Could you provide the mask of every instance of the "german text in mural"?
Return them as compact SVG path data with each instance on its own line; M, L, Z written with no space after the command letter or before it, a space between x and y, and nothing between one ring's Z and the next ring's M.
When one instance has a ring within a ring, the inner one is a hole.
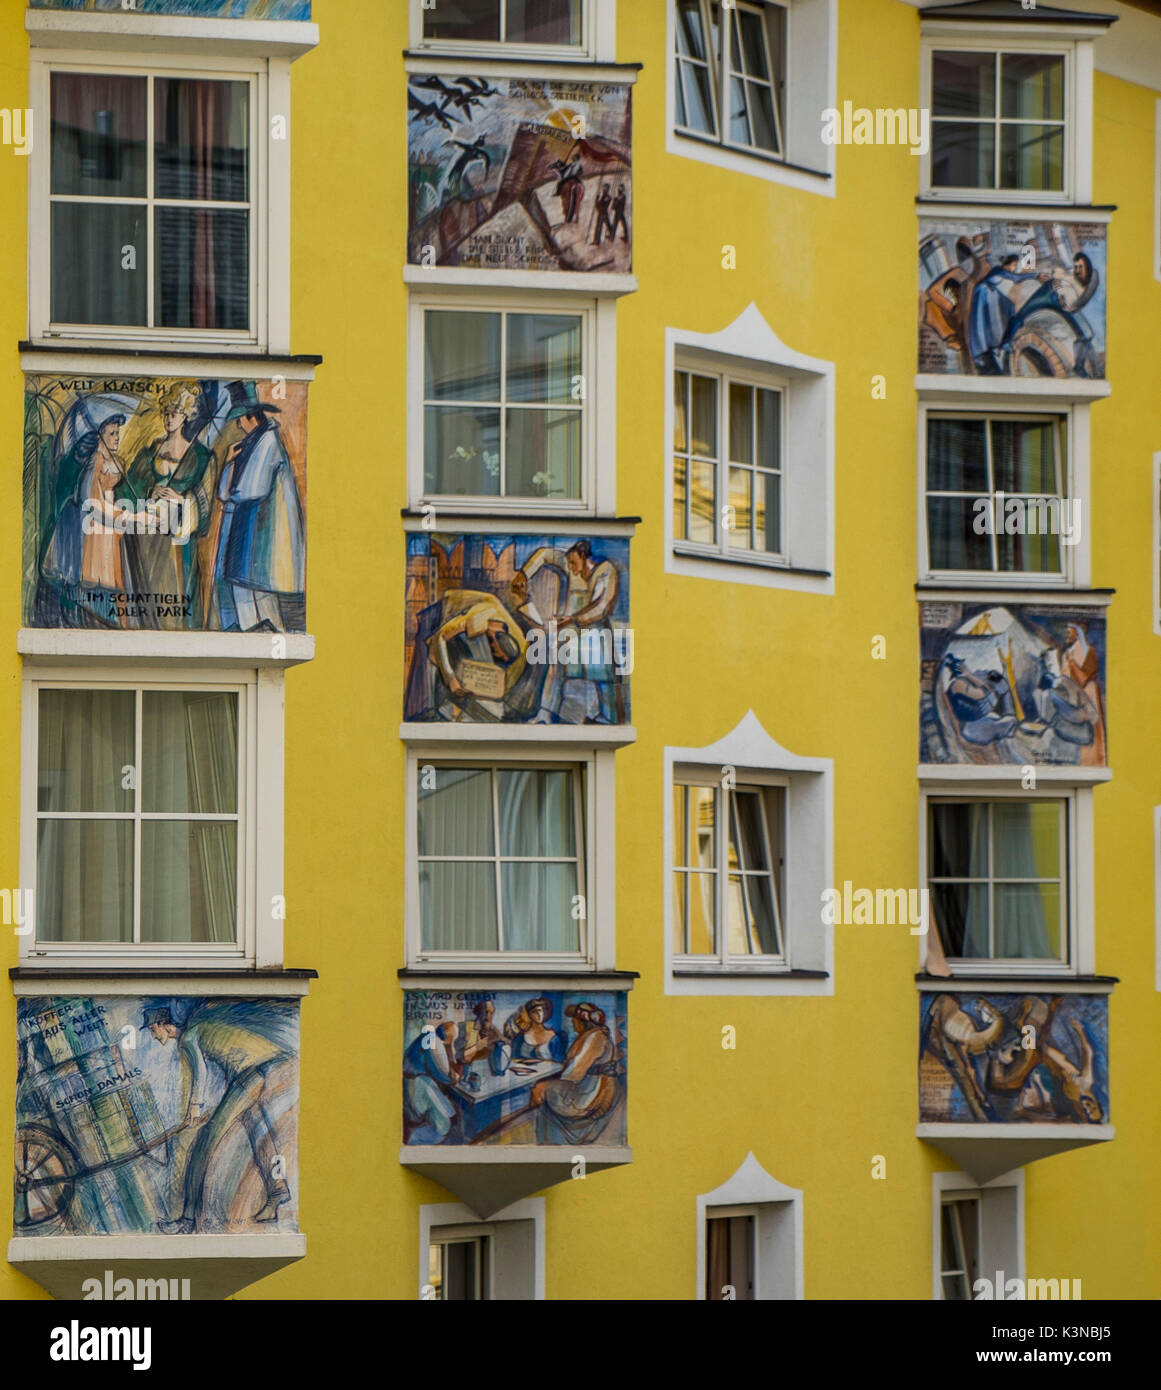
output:
M623 1145L626 1141L626 1079L627 1039L626 994L599 992L587 995L556 990L539 995L511 991L450 993L407 991L405 998L403 1085L405 1142L409 1144L481 1145L510 1144Z
M154 379L64 379L39 376L26 379L24 455L24 619L29 627L296 633L305 630L305 530L306 384L279 382L277 402L269 383Z
M104 997L19 1000L15 1161L15 1227L18 1235L208 1234L263 1233L297 1229L298 1002L283 1000Z
M971 996L939 993L922 996L920 1026L920 1121L927 1123L990 1122L1099 1124L1109 1122L1107 996L1084 995L1010 994Z
M1086 223L1012 222L960 223L921 220L919 256L919 372L997 376L1076 378L1105 377L1106 226Z
M628 272L632 263L631 90L628 85L412 74L409 78L409 259L412 264L500 269Z
M622 538L528 535L452 535L426 532L408 536L407 566L405 720L430 721L621 724L630 720L629 679L633 663L633 643L629 620L629 540Z
M1029 764L1107 766L1105 610L1095 608L1003 606L974 603L921 603L920 763Z

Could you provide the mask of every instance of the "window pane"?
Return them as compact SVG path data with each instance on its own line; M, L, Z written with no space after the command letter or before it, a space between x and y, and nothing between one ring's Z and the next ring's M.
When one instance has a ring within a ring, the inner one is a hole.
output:
M731 77L729 82L727 115L728 123L728 138L734 143L748 146L752 144L749 120L745 97L745 87L742 79Z
M194 199L202 201L243 202L248 200L249 88L246 82L159 78L155 82L155 196L164 199Z
M701 376L690 376L692 452L703 457L717 458L717 384L714 379Z
M740 867L747 870L767 869L769 865L769 854L764 829L760 800L761 794L753 791L737 791L732 799L731 838L731 865L740 861Z
M1054 532L1044 534L1027 534L1001 535L997 537L998 562L1000 570L1033 573L1061 573L1060 536ZM1043 524L1038 518L1035 524L1039 527Z
M708 463L692 463L691 472L690 541L713 544L716 540L716 466Z
M746 889L750 914L751 938L747 949L755 953L766 955L776 955L781 953L781 945L777 929L772 882L767 875L752 876L746 878Z
M751 490L754 476L749 469L729 468L729 504L732 509L732 523L728 535L728 544L731 548L749 549L751 544Z
M708 68L688 63L679 64L682 80L682 91L685 109L684 115L678 122L688 129L706 134L715 134L717 126L712 87Z
M166 327L246 331L249 326L249 242L250 214L245 211L169 208L159 207L154 211L157 246L156 300L155 312L158 325Z
M686 953L685 935L686 915L687 875L680 873L673 873L673 936L672 951L678 955Z
M475 1241L454 1241L443 1245L443 1266L442 1297L443 1301L475 1301L479 1299L479 1244Z
M676 371L674 377L674 449L678 451L686 451L688 447L688 425L686 405L689 378L686 372Z
M946 491L984 493L988 492L986 420L929 418L927 428L927 486L930 491Z
M928 529L931 568L940 570L987 571L992 569L991 539L987 532L976 534L975 523L978 514L975 509L976 499L964 498L929 497L927 503Z
M773 554L781 551L781 498L780 475L759 472L755 480L755 545L758 550Z
M1060 889L1058 884L1037 884L1015 885L997 883L994 890L995 930L995 958L1060 958Z
M486 496L499 495L500 488L500 411L496 408L466 407L426 407L424 414L425 491L430 494Z
M498 41L500 37L500 0L440 0L435 9L423 10L424 37L465 40Z
M992 125L934 121L932 129L932 182L936 187L991 188L995 186L995 130Z
M500 398L500 315L439 310L425 312L425 400L498 402Z
M731 382L729 389L729 458L733 463L753 463L752 432L753 388Z
M989 889L986 883L966 884L931 884L931 907L945 953L950 957L987 957L989 953L989 938L988 915Z
M687 470L685 460L679 456L674 458L674 478L673 519L674 537L678 540L687 539L685 511L687 484Z
M1006 118L1048 121L1064 120L1064 56L1008 53L1003 55L1001 65L1001 87L1002 115Z
M581 319L577 317L523 314L510 314L508 318L507 396L508 401L562 404L575 403L574 386L581 373Z
M575 816L572 773L568 771L539 771L528 769L500 769L498 773L498 807L501 855L520 857L569 857L576 855Z
M141 792L143 812L191 812L201 814L234 813L237 809L237 694L230 692L171 692L143 691Z
M689 917L689 953L693 955L716 955L715 933L716 911L716 874L695 872L688 875Z
M754 1240L753 1217L749 1216L709 1218L706 1227L706 1299L713 1301L728 1299L744 1301L753 1300L753 1252Z
M37 940L46 941L128 942L132 940L133 822L129 821L41 821L37 825L37 885L36 892Z
M689 798L689 813L684 864L693 867L716 868L716 827L715 822L716 790L711 787L690 786L688 790Z
M496 880L494 863L443 863L426 861L419 864L419 877L422 941L425 950L465 950L494 951L498 949L498 934L496 913Z
M507 411L506 496L549 497L575 499L581 496L581 413L577 411L549 411L537 409Z
M781 464L780 445L780 416L781 392L763 389L757 391L756 430L756 461L764 467L779 468Z
M512 43L549 44L578 46L582 41L582 0L507 0L507 16L506 41ZM437 0L441 5L446 0Z
M994 807L995 873L996 878L1058 878L1061 872L1060 853L1060 808L1058 802L1048 801L1030 802L1000 801Z
M145 325L147 316L148 268L147 216L143 206L130 204L109 205L54 203L51 209L51 318L57 324ZM127 266L128 248L132 248L135 264Z
M988 117L995 115L996 55L974 52L938 51L933 54L933 116Z
M492 817L491 770L441 767L432 768L433 778L420 777L418 800L418 851L420 855L464 856L494 856L495 847ZM432 780L435 785L425 787L424 782Z
M51 193L90 196L145 197L147 189L146 172L146 135L147 79L141 77L54 73L51 79Z
M700 0L678 0L677 11L677 49L680 54L693 57L705 61L707 56L700 11Z
M52 812L131 812L134 808L134 790L124 785L135 761L134 698L133 691L61 690L42 689L38 696L38 810Z
M1064 127L1019 124L1002 126L1001 163L1001 187L1008 189L1059 191L1063 189Z
M776 128L771 88L750 81L746 85L753 133L753 144L759 148L775 153L779 153L779 145Z
M509 862L502 865L504 932L505 949L511 951L577 952L581 949L580 922L572 917L573 900L578 891L575 864L534 864Z
M931 876L935 878L980 878L988 876L987 803L932 803L931 808L931 835L930 854Z
M767 60L763 17L754 12L735 10L741 33L741 46L742 70L748 75L770 80L770 73Z
M141 828L141 940L156 942L233 942L236 937L236 824L230 823L165 821L145 821Z

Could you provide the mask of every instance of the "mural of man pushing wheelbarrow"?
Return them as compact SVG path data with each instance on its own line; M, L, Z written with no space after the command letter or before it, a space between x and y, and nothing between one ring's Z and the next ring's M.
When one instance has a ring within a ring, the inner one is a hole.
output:
M265 1187L265 1203L250 1218L257 1222L276 1221L279 1208L291 1200L290 1188L278 1162L274 1128L263 1103L272 1067L295 1056L294 1038L288 1035L285 1015L256 1013L250 1001L208 1000L199 1002L179 1026L167 1005L145 1006L142 1023L161 1046L177 1042L181 1071L181 1112L187 1124L201 1126L188 1156L183 1179L184 1204L180 1217L157 1223L164 1234L191 1234L197 1229L203 1213L207 1174L212 1159L236 1124L242 1124ZM213 1111L204 1110L209 1066L218 1068L225 1078L226 1088Z

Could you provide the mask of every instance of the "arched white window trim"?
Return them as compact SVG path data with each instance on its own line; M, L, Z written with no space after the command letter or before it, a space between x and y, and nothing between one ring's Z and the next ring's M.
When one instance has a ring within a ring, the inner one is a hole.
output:
M803 1193L780 1182L767 1172L750 1151L735 1173L717 1189L697 1197L697 1300L705 1300L707 1248L706 1233L707 1218L711 1209L721 1207L752 1206L758 1209L754 1274L754 1296L757 1301L802 1300L804 1296L803 1265Z

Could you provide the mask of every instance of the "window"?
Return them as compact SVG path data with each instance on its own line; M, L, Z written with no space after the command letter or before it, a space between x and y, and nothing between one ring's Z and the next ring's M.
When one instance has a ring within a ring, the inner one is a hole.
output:
M490 1241L487 1236L441 1234L430 1243L428 1282L431 1290L430 1301L480 1301L489 1299L489 1253Z
M980 1202L978 1196L956 1192L944 1195L940 1205L940 1276L943 1301L971 1301L979 1267L980 1229Z
M585 774L581 767L546 764L453 765L426 764L419 770L417 832L421 953L546 953L572 959L585 954Z
M1068 62L1063 52L1051 53L937 49L932 52L932 122L931 183L937 188L1062 192L1066 191Z
M784 392L728 375L713 375L678 367L674 375L673 531L678 546L705 547L726 555L736 551L769 558L782 557L783 473L782 453Z
M423 7L423 39L436 41L577 47L583 44L584 0L439 0L433 7Z
M728 1298L737 1301L754 1299L755 1240L758 1209L754 1208L723 1208L707 1210L706 1231L706 1301L721 1301Z
M739 0L723 9L716 0L677 0L675 70L675 121L679 132L717 141L748 152L764 154L780 159L784 157L783 121L785 10L781 4L752 4Z
M96 329L104 336L149 331L168 338L175 336L253 339L257 334L256 291L258 234L255 155L258 114L257 76L238 74L209 77L186 72L88 71L59 67L49 74L50 156L46 172L51 270L48 275L48 317L52 333L78 335Z
M1064 418L1029 415L964 415L930 411L926 417L926 473L927 571L949 574L994 573L1061 576L1067 571L1070 545L1081 539L1073 530L1072 504L1068 501L1067 430Z
M133 946L236 946L239 940L244 790L244 689L96 687L81 689L42 685L37 692L36 878L36 947L83 943L86 948Z
M948 961L963 963L979 961L1068 964L1070 959L1069 803L1063 799L1006 798L1001 800L932 797L928 803L928 863L932 914Z
M590 431L586 417L586 314L578 313L430 308L423 311L422 422L422 487L424 496L583 504L589 494Z
M785 789L781 787L736 787L680 782L674 784L673 957L718 961L724 965L737 958L763 957L775 963L785 960L781 892Z

